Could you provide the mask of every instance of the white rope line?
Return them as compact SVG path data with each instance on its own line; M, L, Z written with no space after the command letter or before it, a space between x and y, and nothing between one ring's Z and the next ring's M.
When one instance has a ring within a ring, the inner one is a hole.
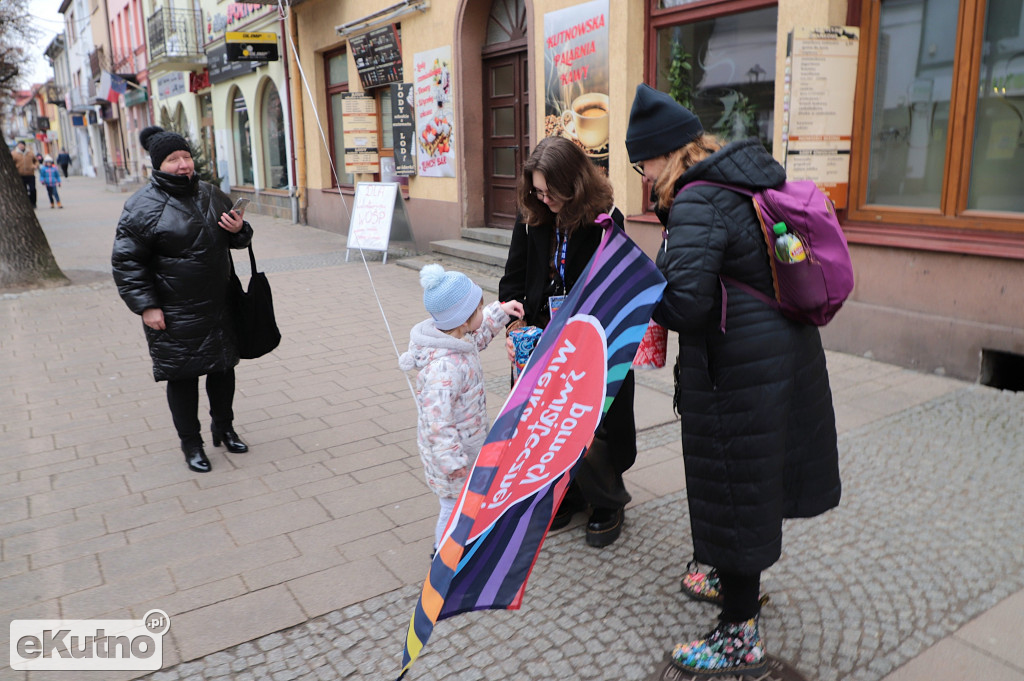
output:
M336 184L339 188L339 196L351 223L351 215L344 194L340 191L341 183L331 153L319 112L295 45L291 38L290 31L286 31L287 35L286 39L291 49L305 90L315 117L324 149ZM395 354L396 360L400 359L400 353L388 320L362 248L358 245L355 250L359 252L376 301ZM279 13L281 17L287 20L289 15L284 8L284 0L278 0ZM415 392L407 372L402 372L415 403ZM298 133L304 134L302 130Z

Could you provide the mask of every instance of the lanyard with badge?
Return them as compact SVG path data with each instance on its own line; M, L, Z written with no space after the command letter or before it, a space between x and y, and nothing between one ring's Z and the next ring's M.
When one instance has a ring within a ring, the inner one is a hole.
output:
M565 274L567 247L569 238L567 233L565 233L561 230L556 229L556 245L554 255L554 266L559 278L560 283L556 290L561 290L563 295L555 295L549 296L548 303L551 317L553 318L555 314L562 305L566 297L566 283Z

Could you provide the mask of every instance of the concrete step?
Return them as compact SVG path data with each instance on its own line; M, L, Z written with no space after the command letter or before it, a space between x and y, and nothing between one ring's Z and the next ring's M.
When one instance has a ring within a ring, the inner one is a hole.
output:
M433 252L495 266L504 267L508 254L508 247L495 245L467 239L451 239L431 242L430 246Z
M497 294L499 280L503 274L511 238L511 230L487 228L465 228L461 230L462 238L436 241L430 243L431 253L398 259L396 265L417 270L428 264L435 263L440 264L445 268L465 273L485 290L492 294Z
M504 270L500 267L438 253L431 253L394 260L397 265L411 269L418 270L428 264L436 263L441 265L447 270L453 270L461 272L468 276L483 289L493 295L485 297L485 303L489 303L498 292L498 285Z
M511 243L512 231L508 229L484 228L464 228L461 230L462 238L465 239L503 246L507 248Z

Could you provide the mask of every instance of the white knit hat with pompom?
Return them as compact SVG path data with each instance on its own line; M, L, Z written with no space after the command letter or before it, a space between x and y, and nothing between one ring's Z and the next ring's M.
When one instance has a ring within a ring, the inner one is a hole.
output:
M433 318L435 325L439 330L446 331L456 328L469 320L473 315L482 300L482 289L474 283L464 274L453 271L445 271L440 264L430 264L420 269L420 282L424 289L424 305Z

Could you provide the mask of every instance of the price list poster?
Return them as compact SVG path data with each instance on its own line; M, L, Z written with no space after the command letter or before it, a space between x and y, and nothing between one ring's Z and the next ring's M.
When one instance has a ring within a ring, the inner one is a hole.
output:
M791 32L785 73L784 110L787 122L783 129L787 180L812 180L830 197L839 209L846 208L848 200L849 167L854 109L854 95L859 44L859 27L834 26L821 28L799 27Z
M378 173L379 151L376 144L377 136L377 118L376 101L374 97L361 93L342 93L342 108L343 136L345 152L345 172L352 174L359 173Z

